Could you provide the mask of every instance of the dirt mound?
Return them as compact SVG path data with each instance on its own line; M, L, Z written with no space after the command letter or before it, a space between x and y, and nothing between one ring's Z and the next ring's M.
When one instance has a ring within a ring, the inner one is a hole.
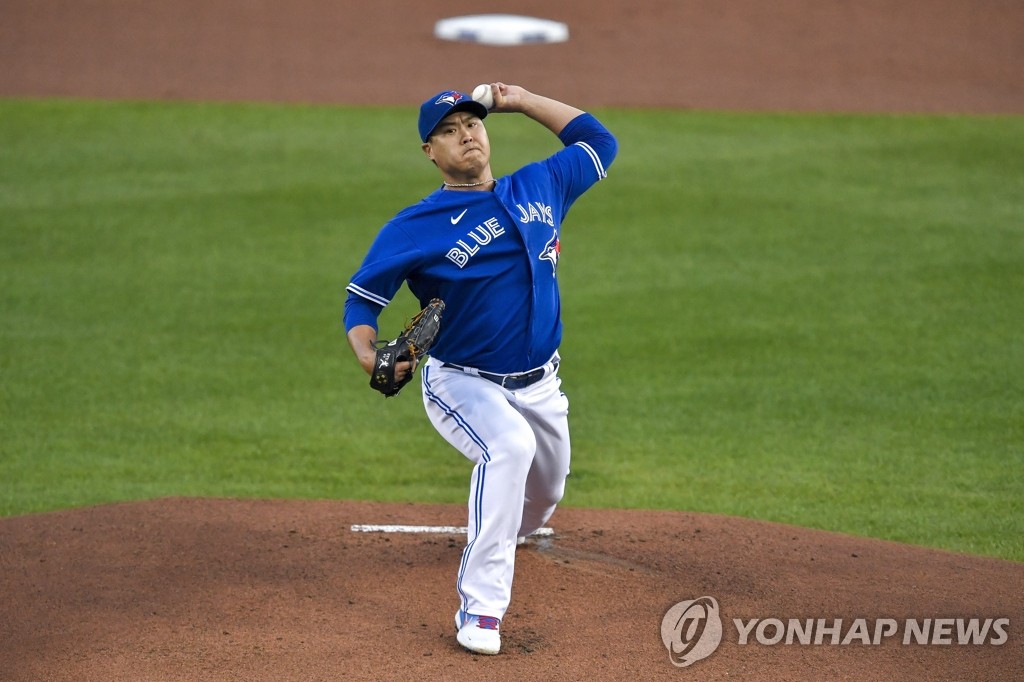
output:
M455 578L464 537L456 534L391 534L352 532L353 524L463 525L465 514L461 507L343 502L249 501L174 498L1 519L0 678L10 681L227 680L460 679L481 674L496 680L662 679L841 680L1003 680L1024 678L1024 647L1016 630L1024 620L1024 564L733 518L673 512L560 509L552 520L555 536L535 539L518 551L513 601L504 625L504 654L485 658L464 652L454 640ZM663 616L674 603L710 595L720 604L724 634L718 650L684 670L671 664L660 633ZM844 639L859 618L873 631L882 618L897 622L900 631L875 646L854 635L851 644L832 644L826 632L822 644L761 644L752 632L743 646L734 619L748 625L751 618L843 620L839 637ZM905 620L1010 618L1007 642L997 645L993 629L983 644L954 644L902 644Z

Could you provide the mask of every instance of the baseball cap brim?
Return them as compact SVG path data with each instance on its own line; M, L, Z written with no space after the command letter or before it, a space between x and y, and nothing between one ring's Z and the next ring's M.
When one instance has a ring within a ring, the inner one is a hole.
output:
M472 99L470 95L457 91L444 91L427 100L421 105L418 125L420 137L423 142L427 142L432 132L443 119L452 114L462 111L469 111L482 119L487 116L488 110L484 105Z

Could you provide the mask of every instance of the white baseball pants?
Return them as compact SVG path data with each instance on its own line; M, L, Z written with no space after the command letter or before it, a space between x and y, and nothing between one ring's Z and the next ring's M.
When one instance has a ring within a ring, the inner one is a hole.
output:
M457 585L464 613L503 618L511 599L517 537L530 535L548 521L562 497L571 457L568 424L568 399L560 390L556 357L545 366L544 378L526 388L510 391L486 379L456 369L443 367L441 362L430 357L422 369L423 398L427 415L438 432L474 464L470 484L467 544L459 567Z

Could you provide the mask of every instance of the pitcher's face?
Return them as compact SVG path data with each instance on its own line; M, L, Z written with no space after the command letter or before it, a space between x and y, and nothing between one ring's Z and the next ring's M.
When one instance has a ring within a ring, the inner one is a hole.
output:
M435 128L427 142L422 145L424 152L446 176L456 178L476 177L489 166L490 146L488 135L482 120L471 112L461 111L444 118Z

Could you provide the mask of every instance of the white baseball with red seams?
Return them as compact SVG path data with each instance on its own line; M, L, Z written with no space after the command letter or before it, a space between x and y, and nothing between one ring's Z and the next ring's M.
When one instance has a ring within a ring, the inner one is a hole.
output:
M488 110L492 109L494 105L493 96L490 84L484 83L477 86L472 93L472 99L484 105Z

